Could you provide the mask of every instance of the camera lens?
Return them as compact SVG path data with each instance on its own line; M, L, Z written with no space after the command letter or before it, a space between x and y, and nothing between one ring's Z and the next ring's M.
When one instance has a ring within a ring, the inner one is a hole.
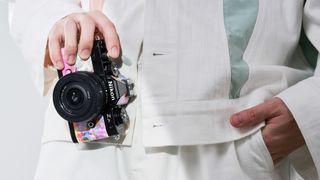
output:
M76 122L89 121L93 119L98 116L101 112L104 106L106 100L105 89L104 81L97 75L91 72L76 72L64 76L58 81L54 89L53 95L53 99L54 105L59 115L63 118L70 122Z

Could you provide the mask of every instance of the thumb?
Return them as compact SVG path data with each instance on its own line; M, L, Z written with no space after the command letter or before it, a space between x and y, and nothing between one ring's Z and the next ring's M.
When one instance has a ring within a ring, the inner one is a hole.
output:
M253 107L239 112L232 115L230 119L230 122L232 126L239 128L241 128L253 126L268 119L276 116L278 111L276 98L275 98L266 102Z

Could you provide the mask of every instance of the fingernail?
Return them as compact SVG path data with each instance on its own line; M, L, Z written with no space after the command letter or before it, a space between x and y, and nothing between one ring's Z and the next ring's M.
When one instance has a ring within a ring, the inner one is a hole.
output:
M115 58L118 56L118 49L115 45L113 48L112 46L111 53L114 59Z
M236 114L232 116L231 119L231 124L236 127L240 126L242 122L240 118L239 118L237 114Z
M82 58L89 58L90 54L90 53L89 49L85 49L81 50L80 54Z
M71 64L73 64L75 60L75 55L69 55L68 59L68 63Z
M60 61L59 60L56 64L56 68L60 70L64 68L64 66L62 62Z

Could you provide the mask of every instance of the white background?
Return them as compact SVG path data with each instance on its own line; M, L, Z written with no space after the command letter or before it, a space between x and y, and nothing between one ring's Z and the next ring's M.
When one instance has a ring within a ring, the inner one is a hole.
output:
M32 180L34 175L39 154L43 123L46 103L39 92L36 88L30 76L27 68L25 68L27 65L23 58L21 53L14 43L9 33L8 22L8 14L7 4L0 1L0 68L0 139L0 180ZM31 41L29 45L33 45Z

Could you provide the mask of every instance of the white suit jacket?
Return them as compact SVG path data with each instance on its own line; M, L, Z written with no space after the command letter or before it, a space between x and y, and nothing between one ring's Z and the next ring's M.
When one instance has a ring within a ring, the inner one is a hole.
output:
M304 137L308 148L320 175L320 69L316 66L320 42L320 0L307 0L305 4L303 0L250 0L246 1L226 0L201 0L197 1L187 0L107 0L103 11L114 23L118 31L124 55L121 71L126 76L134 80L139 100L128 107L130 119L134 121L137 110L141 111L141 117L143 121L144 145L149 146L161 146L207 144L218 143L236 140L251 134L264 125L262 124L250 129L234 129L229 122L229 118L233 113L258 104L277 95L283 100L293 114ZM73 0L17 0L12 21L12 33L30 65L33 76L41 90L45 92L52 90L55 72L49 69L44 69L43 62L48 32L56 21L71 13L85 11ZM57 140L70 140L66 122L57 115L51 103L48 109L44 134L44 141ZM304 40L299 42L302 23L306 35L312 44ZM131 145L131 134L124 139L123 145ZM142 46L142 56L138 58Z

